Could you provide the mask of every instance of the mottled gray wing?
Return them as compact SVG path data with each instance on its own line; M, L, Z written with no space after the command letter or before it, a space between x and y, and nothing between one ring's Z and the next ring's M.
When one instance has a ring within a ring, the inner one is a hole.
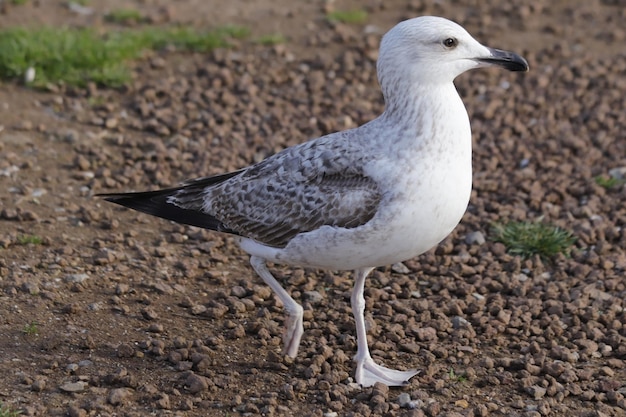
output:
M173 203L187 209L200 210L222 222L226 228L240 235L251 238L270 246L283 247L297 234L314 230L324 225L351 228L367 223L374 215L382 198L376 183L364 174L362 169L366 156L362 156L359 149L345 145L345 140L335 144L331 141L317 140L284 151L212 187L205 188L202 194L185 192L185 188L181 189L174 198Z

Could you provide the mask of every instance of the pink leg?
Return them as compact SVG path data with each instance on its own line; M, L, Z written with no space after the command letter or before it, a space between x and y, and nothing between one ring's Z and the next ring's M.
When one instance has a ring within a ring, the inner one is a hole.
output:
M274 292L282 302L288 315L285 324L285 333L283 337L284 346L283 353L291 357L296 357L302 336L304 331L303 326L303 309L287 292L273 276L266 267L265 260L259 257L251 256L250 261L253 268L263 280Z
M352 308L356 326L357 336L357 353L354 359L357 363L355 376L356 382L365 387L373 386L377 382L381 382L386 385L391 386L403 386L409 384L408 380L419 372L415 370L405 371L394 370L382 366L375 363L371 357L368 345L364 318L365 302L363 294L365 279L373 268L355 270L355 283L351 299Z

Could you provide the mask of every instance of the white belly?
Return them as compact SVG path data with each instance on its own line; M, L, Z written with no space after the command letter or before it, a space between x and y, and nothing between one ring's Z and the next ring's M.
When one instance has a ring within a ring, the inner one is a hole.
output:
M438 125L423 124L413 132L404 125L389 125L386 134L391 138L396 138L393 144L378 140L364 141L364 146L372 146L366 152L377 157L364 166L364 172L379 185L382 197L377 214L367 224L351 229L324 226L314 231L298 235L283 249L271 248L249 239L242 239L241 247L249 253L275 262L328 269L341 270L380 266L399 262L416 256L434 247L450 233L461 219L467 207L471 191L472 172L471 161L471 133L467 114L460 99L451 84L452 91L446 96L444 110L450 114L439 114L445 122ZM425 120L431 119L431 115L425 114Z
M326 269L345 270L368 267L375 267L403 261L425 252L439 243L451 232L461 219L467 207L471 190L471 160L450 169L441 170L441 176L430 171L428 175L412 175L403 179L405 183L396 183L392 192L388 193L381 203L379 211L373 219L365 225L351 229L324 226L317 230L296 236L284 249L271 248L245 238L241 243L242 248L249 253L275 262ZM421 183L418 178L430 178L432 184Z

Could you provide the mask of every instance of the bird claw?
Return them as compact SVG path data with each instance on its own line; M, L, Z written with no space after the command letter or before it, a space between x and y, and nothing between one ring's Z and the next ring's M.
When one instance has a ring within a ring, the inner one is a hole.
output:
M416 370L403 371L395 370L376 364L371 358L368 358L357 362L356 374L355 376L356 382L364 387L368 387L373 386L376 382L380 382L388 386L405 386L409 384L409 379L420 372Z

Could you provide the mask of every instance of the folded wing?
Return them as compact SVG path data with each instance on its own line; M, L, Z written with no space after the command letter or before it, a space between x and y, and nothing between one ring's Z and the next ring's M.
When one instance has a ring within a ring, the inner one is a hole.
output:
M148 192L103 195L107 200L140 211L177 222L247 237L269 246L284 247L297 234L314 230L324 225L337 227L352 228L365 224L374 216L381 198L377 184L362 172L363 163L354 164L354 156L350 157L345 153L360 152L355 148L329 144L319 147L319 140L288 149L246 169L216 176L196 179L174 188Z

